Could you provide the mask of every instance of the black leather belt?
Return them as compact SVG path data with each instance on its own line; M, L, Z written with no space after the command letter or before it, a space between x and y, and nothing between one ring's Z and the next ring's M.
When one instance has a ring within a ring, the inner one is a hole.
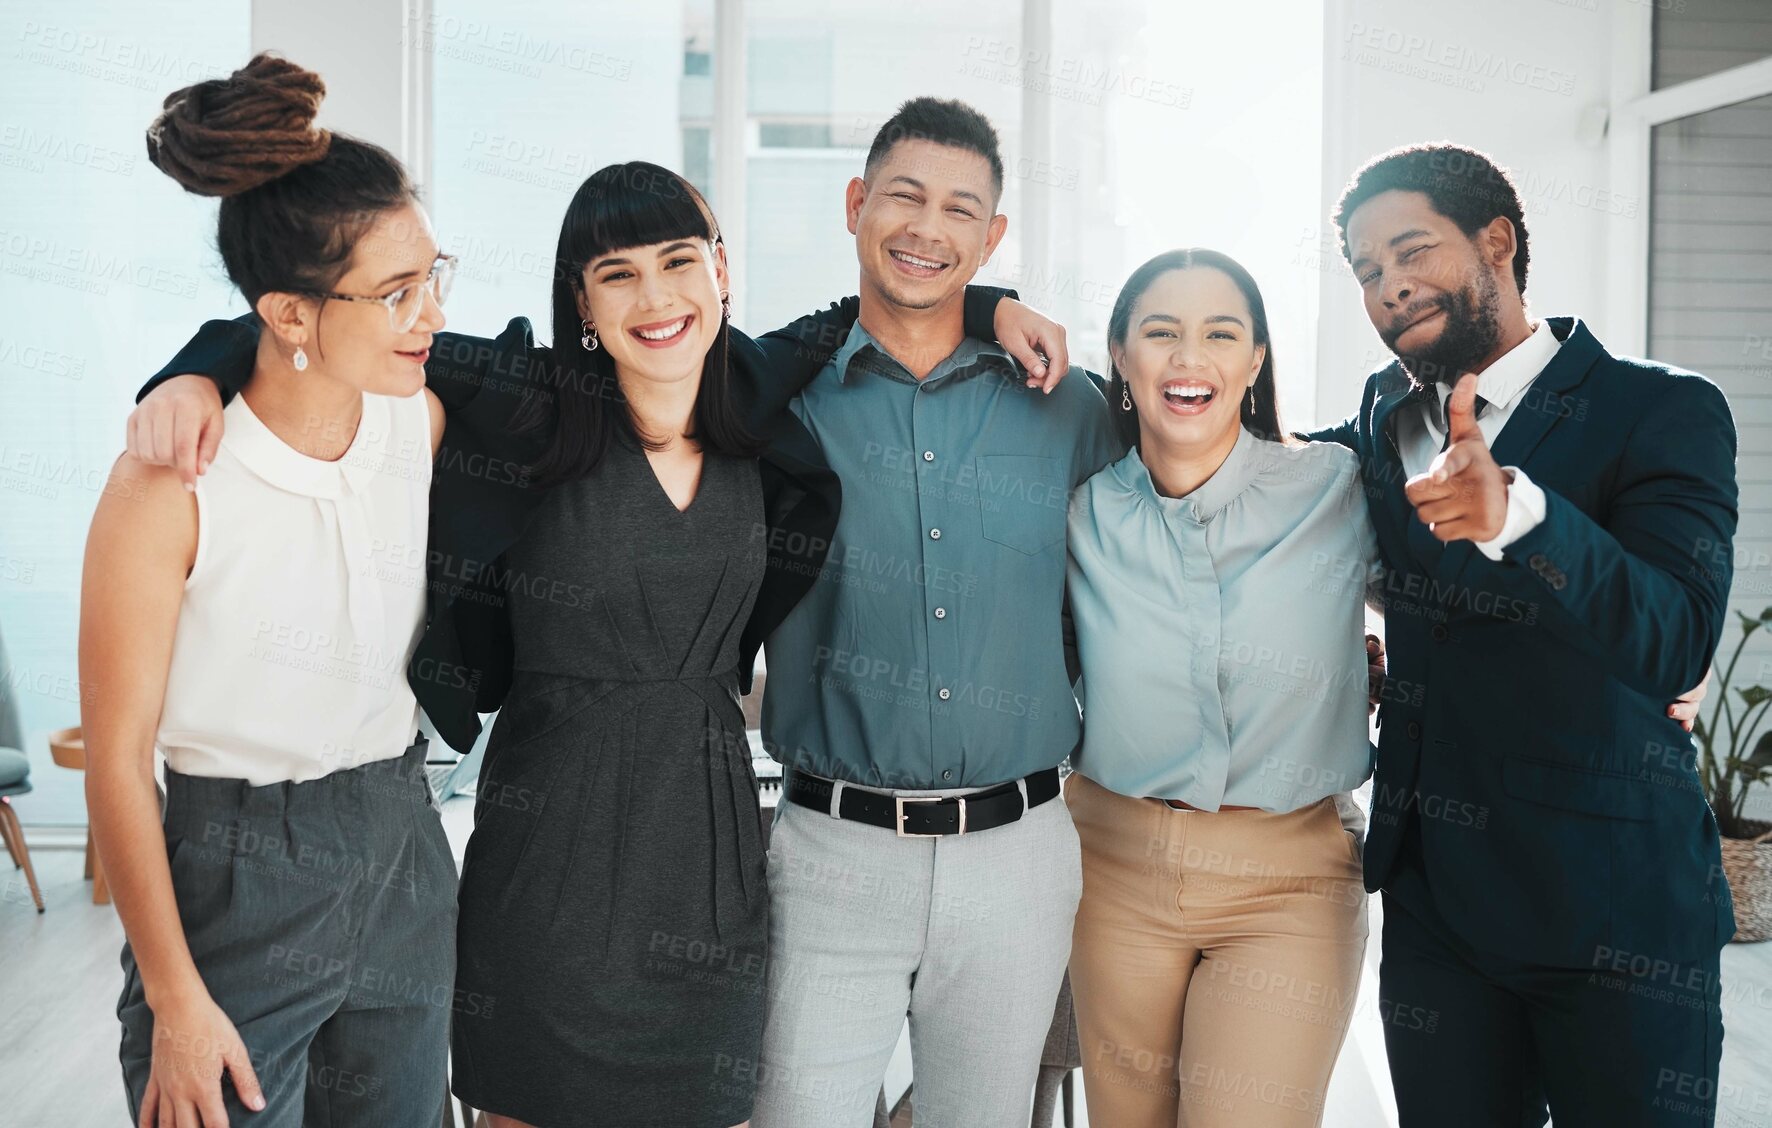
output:
M978 832L1015 822L1023 816L1024 808L1018 780L958 796L923 796L888 794L845 785L838 806L838 817L894 830L899 837L927 837ZM790 771L784 797L797 804L829 814L833 781L798 771ZM1027 811L1052 799L1061 793L1057 767L1026 775Z

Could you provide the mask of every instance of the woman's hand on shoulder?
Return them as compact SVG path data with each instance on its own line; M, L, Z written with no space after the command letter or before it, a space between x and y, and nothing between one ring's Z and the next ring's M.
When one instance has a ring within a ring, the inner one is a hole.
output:
M127 454L145 465L173 467L187 490L194 490L197 477L208 469L219 447L223 430L223 407L217 383L204 375L186 374L168 378L147 395L129 416L126 427Z

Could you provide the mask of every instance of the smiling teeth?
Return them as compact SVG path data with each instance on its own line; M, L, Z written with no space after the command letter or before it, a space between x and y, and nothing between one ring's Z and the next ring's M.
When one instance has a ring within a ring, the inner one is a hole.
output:
M1163 387L1163 394L1168 397L1194 399L1192 398L1210 397L1215 392L1209 385L1195 384L1177 384Z
M942 269L946 264L933 261L921 259L903 252L892 252L896 257L910 264L929 269Z
M644 339L655 341L667 340L682 332L689 318L685 317L664 328L655 330L648 330L640 329L635 332Z

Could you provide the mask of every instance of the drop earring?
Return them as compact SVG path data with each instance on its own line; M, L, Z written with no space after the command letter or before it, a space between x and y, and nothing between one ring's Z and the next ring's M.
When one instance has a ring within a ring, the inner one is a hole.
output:
M1254 397L1254 388L1251 384L1246 397L1246 411L1252 418L1255 412Z
M1129 394L1129 386L1122 379L1122 411L1129 412L1133 410L1133 406Z
M588 351L594 351L600 346L596 328L587 321L581 321L583 332L581 339L581 346Z
M303 348L298 346L293 354L292 361L293 367L298 371L304 371L308 368L309 364L308 358Z
M722 317L726 320L730 320L731 314L730 292L721 292Z

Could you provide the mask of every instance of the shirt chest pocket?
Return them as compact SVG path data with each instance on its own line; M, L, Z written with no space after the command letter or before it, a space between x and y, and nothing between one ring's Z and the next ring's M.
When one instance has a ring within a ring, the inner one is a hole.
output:
M1017 455L980 456L976 460L977 498L982 534L986 539L1028 555L1037 554L1063 541L1066 531L1066 506L1068 491L1060 460L1048 457Z

